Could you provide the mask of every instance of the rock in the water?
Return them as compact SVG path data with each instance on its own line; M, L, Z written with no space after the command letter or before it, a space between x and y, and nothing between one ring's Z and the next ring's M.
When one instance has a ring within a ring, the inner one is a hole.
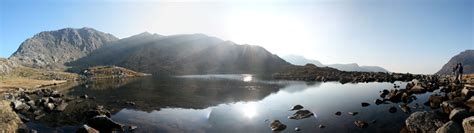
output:
M361 105L363 107L369 106L371 104L364 102L362 102Z
M405 123L408 130L408 131L413 132L423 132L427 133L430 132L434 132L445 123L442 122L442 118L435 112L430 112L422 111L424 112L418 111L420 112L415 112L410 115L406 120Z
M75 132L77 133L99 133L99 131L93 128L86 125L84 125Z
M339 111L335 113L335 115L340 116L342 113Z
M285 130L287 126L279 121L280 120L275 120L271 122L270 126L272 131L280 131Z
M366 128L368 125L368 123L364 121L356 120L358 121L354 121L354 124L359 128Z
M379 105L384 103L385 102L379 99L377 99L373 102L377 105Z
M474 116L470 116L472 117L465 118L462 122L462 125L465 133L474 133Z
M321 124L320 123L319 128L325 128L325 126Z
M291 111L303 109L304 107L301 105L296 105L292 107L291 110Z
M412 112L411 111L411 108L406 104L403 104L399 105L399 106L403 112L408 113Z
M463 133L463 130L461 126L453 121L450 121L446 123L442 126L436 130L436 133Z
M100 116L96 116L88 120L86 124L91 127L95 129L96 129L101 132L105 132L120 131L122 130L123 125L116 122L105 116L101 115Z
M55 109L57 111L64 111L68 105L66 102L62 102L62 103L58 105Z
M87 99L90 97L87 95L83 95L81 96L80 97L80 98Z
M358 112L348 112L348 114L354 116L358 114Z
M469 112L465 109L461 108L456 108L452 110L449 116L449 119L455 122L461 123L463 120L464 119L470 116Z
M396 113L397 112L397 108L395 106L391 106L389 109L389 112L392 113Z
M289 116L289 119L294 119L298 120L302 119L307 118L314 115L313 113L308 110L298 110L298 111L293 114L294 115Z
M442 101L443 101L443 97L438 95L431 95L428 100L429 104L430 107L434 109L435 109L439 108Z
M293 130L298 131L302 130L298 127L297 127Z

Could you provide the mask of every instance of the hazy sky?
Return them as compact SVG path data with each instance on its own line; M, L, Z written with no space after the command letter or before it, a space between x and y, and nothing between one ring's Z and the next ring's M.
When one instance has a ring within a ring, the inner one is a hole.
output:
M163 35L201 33L242 44L259 45L278 55L297 54L312 59L319 60L325 64L338 63L358 63L362 65L378 65L395 72L428 73L433 73L440 69L451 57L467 49L474 49L474 3L470 0L318 0L314 1L302 0L209 0L205 1L189 0L173 0L163 1L141 0L110 0L98 2L94 0L75 0L66 2L61 0L30 0L1 0L0 5L0 57L8 57L17 49L21 42L39 32L70 27L76 28L89 27L123 38L146 31Z

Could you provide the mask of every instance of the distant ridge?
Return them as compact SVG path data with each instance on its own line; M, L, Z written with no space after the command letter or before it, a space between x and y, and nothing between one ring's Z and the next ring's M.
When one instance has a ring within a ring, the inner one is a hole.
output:
M313 64L319 67L328 67L335 68L342 71L349 71L368 72L389 72L389 71L381 67L377 66L359 66L359 65L355 63L347 64L333 64L325 65L320 62L316 60L314 60L308 59L302 56L296 55L288 55L281 57L285 60L295 65L299 65L302 66L306 64Z

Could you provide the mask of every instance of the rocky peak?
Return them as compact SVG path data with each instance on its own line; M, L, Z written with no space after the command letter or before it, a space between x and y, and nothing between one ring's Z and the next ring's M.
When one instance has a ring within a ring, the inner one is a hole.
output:
M84 27L79 29L70 28L66 28L58 30L41 32L28 39L22 43L18 49L9 59L16 61L21 64L25 66L33 67L38 68L57 69L61 69L64 67L64 63L70 62L82 57L95 50L103 46L109 42L118 40L119 39L110 34L101 32L91 28Z

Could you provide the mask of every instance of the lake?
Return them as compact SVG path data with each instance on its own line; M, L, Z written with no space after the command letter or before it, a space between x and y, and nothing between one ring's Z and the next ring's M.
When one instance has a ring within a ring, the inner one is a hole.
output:
M301 128L301 132L399 132L409 114L402 112L398 106L402 103L394 103L375 105L373 101L379 97L380 90L393 88L393 83L372 83L342 84L338 82L312 82L290 81L261 80L248 74L236 74L232 75L190 75L167 78L153 77L148 77L120 80L103 80L85 83L63 90L66 95L73 96L80 96L86 94L91 97L95 97L95 102L104 106L112 112L111 119L124 124L138 125L136 132L249 132L272 132L269 125L272 120L278 120L287 125L285 132L294 132L295 127ZM29 122L28 126L40 131L50 132L54 131L61 132L67 132L75 130L78 125L50 127L40 123ZM291 107L298 104L315 114L312 117L300 120L295 120L287 118L295 112L289 111ZM430 110L428 106L423 105L430 93L414 95L418 98L408 105L412 106L418 104L424 108L411 109L413 111ZM355 120L362 120L369 123L368 128L357 128L354 123ZM392 114L388 111L391 106L397 107L397 112ZM366 102L372 104L367 107L362 107L360 102ZM407 84L402 82L394 82L403 88ZM348 112L360 112L354 116L348 114ZM338 111L342 111L341 117L334 114ZM321 123L326 128L318 128ZM126 104L131 102L135 104Z

